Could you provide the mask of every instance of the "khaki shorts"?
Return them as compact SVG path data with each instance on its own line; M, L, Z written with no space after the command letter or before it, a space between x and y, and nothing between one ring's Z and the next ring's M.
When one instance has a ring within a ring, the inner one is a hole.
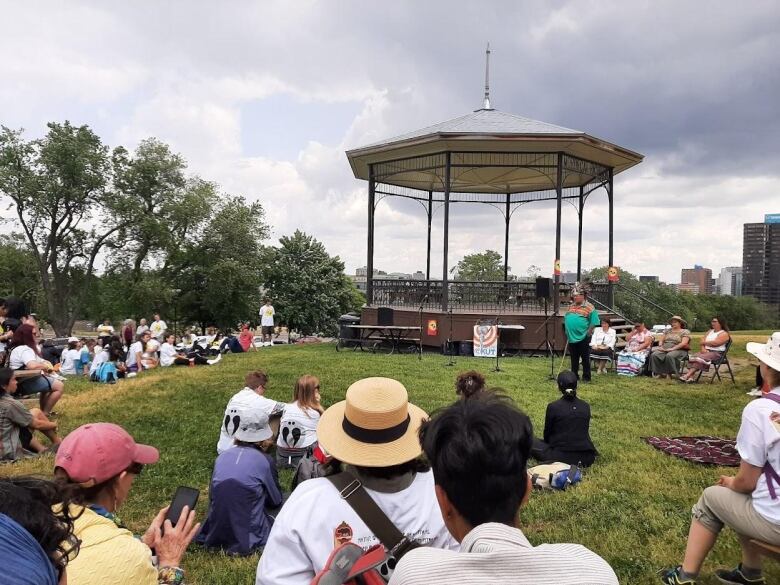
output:
M736 492L723 486L712 486L705 489L697 503L693 506L692 513L694 518L713 533L718 534L725 525L734 530L737 534L780 546L780 525L772 523L759 514L753 507L751 495Z

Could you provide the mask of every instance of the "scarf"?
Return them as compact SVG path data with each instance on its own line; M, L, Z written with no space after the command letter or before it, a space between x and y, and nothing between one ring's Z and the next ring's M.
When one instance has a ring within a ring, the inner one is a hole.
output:
M58 579L52 563L39 544L25 529L12 519L4 514L0 514L0 566L3 572L3 583L10 585L57 585Z

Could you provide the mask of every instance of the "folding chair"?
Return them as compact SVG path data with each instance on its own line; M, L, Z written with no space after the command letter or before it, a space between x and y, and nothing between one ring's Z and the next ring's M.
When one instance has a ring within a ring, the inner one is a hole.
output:
M710 379L710 383L712 384L717 376L718 381L723 381L719 373L719 369L724 363L727 368L733 384L736 384L733 372L727 355L732 343L730 338L725 345L725 349L719 358L711 362L711 366L714 367L714 372ZM704 371L700 369L695 381L698 383Z

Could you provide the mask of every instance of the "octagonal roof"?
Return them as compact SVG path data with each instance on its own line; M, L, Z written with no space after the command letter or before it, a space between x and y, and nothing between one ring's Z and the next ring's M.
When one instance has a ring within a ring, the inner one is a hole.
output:
M370 164L411 159L443 152L474 153L545 153L562 152L610 168L617 174L641 162L643 155L579 131L492 109L481 109L469 114L378 142L350 150L346 154L356 178L368 180ZM504 192L524 192L539 189L539 182L520 180L523 173L517 174L518 180L507 182L508 175L505 169L496 175L501 184L494 186ZM426 182L417 170L411 173L398 173L395 179L382 182L415 188ZM457 186L460 191L484 192L494 190L485 186L485 173L480 173L480 184ZM434 181L430 181L430 188L438 191Z

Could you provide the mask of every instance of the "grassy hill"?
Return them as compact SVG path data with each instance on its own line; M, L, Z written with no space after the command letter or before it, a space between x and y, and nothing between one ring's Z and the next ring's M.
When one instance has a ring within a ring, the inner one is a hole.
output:
M656 583L655 571L682 559L691 509L703 488L714 483L720 474L735 470L690 464L665 455L647 446L640 438L651 435L711 435L735 437L742 410L749 400L745 393L753 384L754 370L743 347L747 340L766 341L767 332L735 333L734 360L738 369L736 387L729 382L691 386L670 381L619 378L613 374L594 376L593 383L582 386L580 395L593 406L592 435L601 455L580 486L566 493L534 494L520 518L530 542L580 542L611 562L623 583L635 585ZM346 388L357 378L376 375L397 378L407 387L412 401L430 412L454 400L453 384L456 373L470 368L485 372L490 387L502 387L531 417L541 434L546 404L560 395L548 377L550 363L541 358L515 358L502 361L503 372L492 372L493 361L459 357L454 368L445 367L446 358L432 354L423 357L337 352L332 344L306 346L281 346L241 355L228 355L218 366L158 370L115 385L97 385L81 380L68 380L65 396L59 404L61 431L66 432L88 421L106 421L121 424L139 440L159 447L162 460L139 476L120 515L129 527L141 534L158 509L167 504L178 485L193 485L203 490L198 512L205 517L209 481L222 414L229 397L243 386L243 374L252 369L264 368L270 375L269 397L290 402L294 380L306 372L320 377L325 406L343 399ZM190 584L253 584L258 556L238 560L193 548L185 559ZM713 568L734 564L740 558L735 534L726 530L705 566L701 583L714 583ZM0 473L50 473L54 460L49 456L0 468ZM767 582L780 582L779 567L767 562Z

